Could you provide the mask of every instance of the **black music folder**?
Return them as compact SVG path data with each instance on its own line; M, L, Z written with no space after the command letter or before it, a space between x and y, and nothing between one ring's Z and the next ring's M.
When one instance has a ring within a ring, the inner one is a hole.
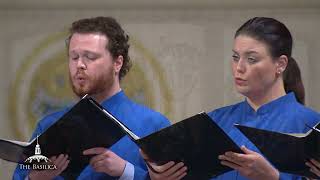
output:
M209 117L206 113L202 112L179 122L143 138L136 140L137 143L140 147L148 156L151 159L158 164L163 164L172 160L176 162L184 162L188 169L187 171L187 175L184 179L196 180L208 179L222 174L233 169L230 168L221 164L218 156L228 151L231 151L241 153L240 149L226 133Z
M295 174L303 176L317 178L316 175L309 171L309 167L304 164L312 158L320 161L320 132L318 129L320 125L313 127L306 133L300 134L287 134L265 130L240 125L236 124L235 126L253 143L254 143L261 152L279 171L292 174Z
M151 160L160 165L169 161L184 162L188 169L187 176L183 179L208 179L226 172L233 169L222 165L217 157L227 151L242 152L240 149L224 131L204 112L195 115L149 135L141 138L136 135L119 120L106 110L98 103L93 99L89 97L84 97L57 121L38 137L38 142L41 147L41 154L49 158L49 157L61 154L68 154L70 161L68 167L61 175L67 179L75 179L89 162L90 156L86 156L81 153L85 150L94 147L110 147L125 135L127 135L145 152ZM26 159L34 154L37 142L36 138L28 142L22 142L0 139L0 158L10 161L20 163L25 163Z
M37 143L40 145L41 155L49 158L52 156L56 156L60 154L68 154L70 162L66 170L60 175L67 179L76 179L84 168L89 164L89 161L92 156L83 155L84 150L95 147L109 147L126 135L124 131L119 130L118 125L114 123L110 117L105 115L105 114L101 109L99 104L90 97L83 98L77 103L65 114L51 126L36 138L33 139L29 142L23 142L1 139L0 140L0 158L5 160L22 164L28 164L30 161L25 162L27 158L35 155L35 148ZM37 163L37 161L33 161L32 163Z

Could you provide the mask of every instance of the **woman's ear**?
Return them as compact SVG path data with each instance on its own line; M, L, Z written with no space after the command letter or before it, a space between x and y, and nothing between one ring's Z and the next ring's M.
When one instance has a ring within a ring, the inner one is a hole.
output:
M277 67L276 71L278 74L282 74L285 70L288 64L288 57L285 55L281 55L276 62L276 67L277 65L276 69Z

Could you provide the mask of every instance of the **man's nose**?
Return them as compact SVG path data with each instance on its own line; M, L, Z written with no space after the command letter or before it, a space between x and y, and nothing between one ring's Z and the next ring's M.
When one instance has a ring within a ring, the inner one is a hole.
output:
M77 67L81 69L86 69L86 64L81 57L80 57L77 62Z

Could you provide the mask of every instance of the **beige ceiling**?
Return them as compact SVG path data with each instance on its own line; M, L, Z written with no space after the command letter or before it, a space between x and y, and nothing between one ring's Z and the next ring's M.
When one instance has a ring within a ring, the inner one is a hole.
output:
M114 9L114 8L121 9L135 9L139 8L144 9L164 9L162 8L171 9L181 9L186 8L190 9L197 8L260 8L320 8L320 0L0 0L0 9L4 10L17 9L76 9L80 8L85 9L98 8L109 9L107 8Z

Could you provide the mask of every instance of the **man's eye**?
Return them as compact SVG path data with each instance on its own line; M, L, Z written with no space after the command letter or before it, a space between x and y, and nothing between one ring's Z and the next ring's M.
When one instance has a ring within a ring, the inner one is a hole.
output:
M75 60L77 60L79 57L79 55L69 55L70 59Z
M85 57L90 60L94 60L97 59L97 56L93 54L87 54Z
M239 61L240 58L238 57L240 56L234 55L232 57L233 62L234 61Z

